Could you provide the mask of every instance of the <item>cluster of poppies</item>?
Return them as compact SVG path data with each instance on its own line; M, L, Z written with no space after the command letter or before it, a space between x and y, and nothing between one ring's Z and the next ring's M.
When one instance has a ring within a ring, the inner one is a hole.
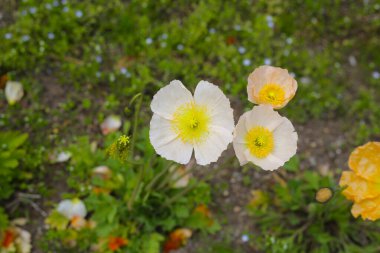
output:
M297 89L297 82L285 69L269 66L260 66L249 75L247 89L249 101L258 105L242 115L235 127L233 112L229 100L217 86L207 81L200 81L195 89L194 96L180 81L175 80L158 91L153 98L151 105L153 116L150 123L150 140L157 153L163 157L181 164L188 164L194 152L195 161L200 165L205 165L216 162L228 145L232 142L237 157L241 165L251 162L265 170L275 170L282 166L296 153L298 136L292 124L287 118L280 115L275 109L283 108L294 96Z

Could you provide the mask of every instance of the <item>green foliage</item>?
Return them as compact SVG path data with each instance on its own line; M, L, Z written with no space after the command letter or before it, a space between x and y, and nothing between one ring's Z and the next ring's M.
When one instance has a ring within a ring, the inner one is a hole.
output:
M46 224L47 224L52 228L59 230L63 230L66 229L67 225L68 225L69 221L65 216L58 212L59 211L53 210L55 211L52 211L48 218L46 220Z
M8 198L14 191L14 187L11 182L20 176L18 175L21 174L20 160L26 155L26 150L22 146L28 138L28 134L22 134L15 132L0 132L0 183L1 187L0 196L0 200Z
M9 222L8 223L8 218L7 214L6 214L4 209L0 207L0 233L5 230L8 226Z
M250 212L257 223L262 234L252 243L261 249L270 252L280 253L295 252L356 252L360 249L364 252L376 252L380 238L377 231L378 226L375 224L354 219L350 212L350 203L341 195L340 190L336 189L333 178L329 176L321 176L315 172L308 171L293 179L289 179L286 184L282 182L275 185L272 190L267 192L268 196L265 203L259 202L252 202L249 206ZM317 190L323 187L328 187L336 190L333 198L324 204L318 203L314 198ZM266 208L261 208L264 204Z
M83 198L90 216L86 218L97 225L93 228L84 228L78 231L68 226L68 220L56 211L51 212L46 222L50 225L51 229L44 241L51 237L58 239L64 244L70 237L75 242L81 237L94 238L98 241L107 240L110 236L128 238L128 252L144 252L159 253L165 236L176 228L183 227L212 233L220 229L218 222L208 215L197 212L195 208L200 204L207 204L210 200L210 188L208 184L192 179L187 187L178 189L171 187L172 173L168 171L172 163L159 158L154 155L149 141L147 129L143 128L136 143L136 151L141 158L129 157L125 160L120 160L119 157L113 158L106 155L108 149L94 148L88 138L83 137L78 139L76 143L69 146L68 150L72 153L69 168L71 175L68 180L69 185L77 192L66 196ZM92 169L99 165L106 166L111 170L109 174L96 175ZM90 240L81 240L81 248L90 248L94 242ZM107 253L107 246L104 242L100 247ZM44 243L43 246L52 249L53 245ZM118 143L120 138L116 137Z

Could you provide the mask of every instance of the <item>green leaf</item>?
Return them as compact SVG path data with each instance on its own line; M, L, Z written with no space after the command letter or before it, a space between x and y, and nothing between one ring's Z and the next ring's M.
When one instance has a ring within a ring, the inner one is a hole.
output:
M145 242L142 245L142 251L140 252L149 253L160 253L161 243L164 239L164 238L161 234L157 233L151 233L153 234L143 236L142 241L143 242Z
M47 217L48 218L44 221L53 228L57 229L58 230L62 230L66 229L69 222L69 219L57 211L55 210Z
M294 172L299 171L300 160L298 156L296 155L292 157L289 161L284 164L283 168L284 168L289 171Z

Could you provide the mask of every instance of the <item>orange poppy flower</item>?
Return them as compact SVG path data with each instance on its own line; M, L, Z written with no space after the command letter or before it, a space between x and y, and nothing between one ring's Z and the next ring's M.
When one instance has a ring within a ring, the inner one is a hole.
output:
M354 217L361 215L363 219L374 220L380 219L380 142L370 142L355 149L351 154L349 160L349 166L352 171L343 171L339 184L346 187L342 193L348 199L354 202L354 204L351 210Z
M192 231L188 229L184 228L180 228L182 229L177 229L170 233L168 238L164 244L163 251L164 253L168 253L173 250L179 249L180 248L184 245L186 244L188 238L190 238L192 234Z
M121 237L110 237L108 243L108 247L111 251L115 251L119 249L124 246L128 245L128 240Z
M5 233L3 240L1 245L2 245L3 248L7 248L14 242L15 238L15 234L10 230L6 230Z

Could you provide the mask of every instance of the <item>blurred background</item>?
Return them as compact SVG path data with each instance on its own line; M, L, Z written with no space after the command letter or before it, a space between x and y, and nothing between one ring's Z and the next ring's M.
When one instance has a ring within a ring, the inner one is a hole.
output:
M336 187L341 171L347 169L347 159L353 148L370 140L380 140L380 2L375 0L352 1L346 0L298 0L286 1L274 0L230 1L208 0L193 1L145 0L81 0L0 0L0 128L2 132L15 131L28 134L28 144L19 159L26 159L18 173L8 172L7 186L11 190L1 189L0 201L9 220L21 216L31 219L26 228L33 233L32 242L51 240L45 238L44 214L61 198L61 192L74 192L70 185L72 173L66 165L46 163L46 154L58 147L65 147L83 136L102 145L113 141L105 139L99 126L109 114L120 115L123 121L122 133L128 134L135 109L130 103L138 92L143 95L140 118L142 135L147 136L151 114L149 106L152 97L159 89L174 79L179 79L192 91L199 80L207 80L219 86L231 100L236 119L253 106L247 99L246 88L248 74L261 65L271 65L288 69L298 82L299 87L295 98L280 112L292 121L299 135L299 153L281 173L269 174L249 166L241 168L236 161L227 163L227 168L207 182L212 186L210 208L221 224L221 228L212 235L198 233L181 252L379 252L379 241L373 235L338 237L354 227L353 232L363 229L351 219L349 203L318 230L309 230L310 220L291 227L309 216L303 210L309 210L316 190L323 186ZM21 82L24 92L22 99L14 105L8 105L4 90L7 80ZM36 207L23 203L20 208L12 209L9 205L20 198L19 192L37 194ZM56 249L46 246L34 246L33 252L70 252ZM270 206L273 199L285 202L272 212ZM331 245L338 238L350 247ZM266 213L268 218L263 225L255 219L263 220L260 212ZM284 190L286 182L293 182L292 190ZM295 249L298 242L306 244L305 248ZM369 229L379 236L379 226ZM252 201L254 211L246 208ZM271 191L270 195L255 191ZM210 238L214 239L216 245L210 245ZM233 152L230 147L225 156ZM323 212L320 204L315 208ZM304 190L303 185L313 186ZM282 212L282 217L273 216Z

